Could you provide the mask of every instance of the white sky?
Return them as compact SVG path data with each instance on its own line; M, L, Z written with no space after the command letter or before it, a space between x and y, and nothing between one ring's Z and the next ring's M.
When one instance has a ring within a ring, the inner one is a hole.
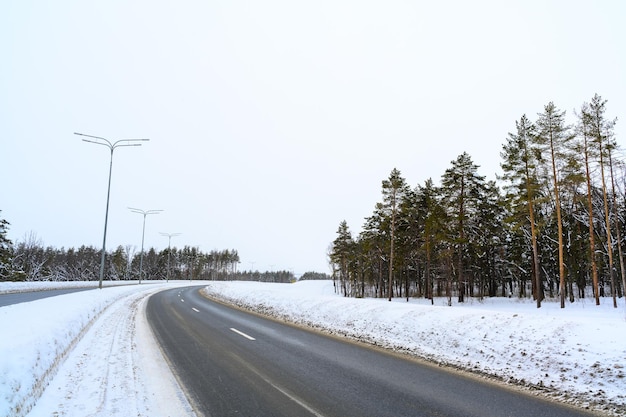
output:
M33 231L45 244L57 247L101 246L109 159L107 148L82 142L76 131L115 140L126 138L151 138L142 148L119 148L114 153L107 250L125 244L141 245L142 218L126 207L165 210L146 219L145 247L164 249L168 240L158 232L179 232L171 244L199 246L202 251L238 249L243 269L288 269L300 274L309 270L328 272L326 252L341 220L345 220L356 235L381 196L381 183L395 166L413 187L431 177L437 182L452 160L466 150L489 180L499 171L499 151L515 121L525 112L531 119L551 100L574 122L573 110L597 93L608 100L608 116L623 118L626 112L626 28L626 2L618 0L584 1L312 1L58 1L9 0L0 6L0 170L0 216L11 222L9 237L17 242ZM620 119L616 130L618 141L623 144L623 123Z

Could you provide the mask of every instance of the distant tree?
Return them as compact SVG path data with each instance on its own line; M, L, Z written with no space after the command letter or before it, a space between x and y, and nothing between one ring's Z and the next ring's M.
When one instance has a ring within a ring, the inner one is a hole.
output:
M119 245L113 253L109 258L109 261L111 265L110 272L113 280L121 280L126 279L127 265L127 260L123 245Z
M123 248L124 252L123 253L125 257L126 265L125 263L124 280L128 280L132 279L133 269L133 261L135 258L136 246L132 245L125 245Z
M299 281L312 280L330 280L331 278L328 274L311 271L308 271L303 274L299 279Z
M160 279L161 271L165 271L165 265L160 263L160 259L155 249L151 247L146 252L144 255L144 263L143 267L144 271L144 279L151 280Z
M65 280L70 281L75 281L79 279L79 275L76 266L77 262L76 257L76 252L74 248L69 248L64 252L65 259L62 265L58 266L63 270L63 275Z
M202 259L202 273L207 274L210 279L225 279L230 275L236 272L237 266L239 264L240 260L237 250L230 250L219 251L213 250L207 254L203 254Z
M45 251L42 242L33 231L24 236L23 240L18 242L15 248L13 259L13 269L20 274L23 274L26 281L41 281L44 277L44 267L46 263Z
M58 281L62 280L79 281L90 281L98 279L101 258L99 250L91 246L84 245L79 248L59 249L48 247L44 248L43 244L33 231L14 247L10 249L9 266L10 278L0 274L0 280L41 281ZM184 270L188 279L199 279L206 278L208 269L207 260L211 254L216 256L223 271L219 279L236 276L235 266L239 258L236 250L214 251L209 254L201 253L199 249L186 246L182 252L171 247L171 255L173 279L182 279ZM105 277L109 280L129 279L133 275L137 277L140 256L132 245L120 246L107 257L108 265ZM167 250L157 253L154 248L148 248L144 254L144 273L147 279L164 279L167 271ZM294 274L285 270L277 272L268 272L257 278L269 282L291 282ZM0 256L8 245L3 243L8 222L0 221ZM0 266L0 272L4 273L6 268L4 262ZM243 280L251 277L242 275Z
M339 282L339 286L343 295L347 297L351 294L351 288L349 288L350 280L350 264L354 258L354 241L346 221L345 220L341 222L337 231L337 236L333 243L330 255L331 264L333 265L333 278L338 276Z
M12 241L7 237L8 229L10 223L6 220L0 217L0 281L7 281L12 279L12 262L13 252Z
M79 280L84 281L94 281L99 279L99 271L101 259L100 254L100 250L95 248L92 246L87 246L83 245L76 251L77 267L79 274Z

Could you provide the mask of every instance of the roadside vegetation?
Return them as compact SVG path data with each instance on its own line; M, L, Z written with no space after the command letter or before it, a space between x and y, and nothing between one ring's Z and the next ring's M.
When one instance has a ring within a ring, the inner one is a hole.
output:
M394 168L387 179L382 180L382 201L376 203L373 214L366 218L360 233L354 237L346 221L341 222L329 251L336 291L348 297L408 298L421 297L432 300L436 297L447 297L449 306L454 298L463 303L467 298L502 297L533 298L539 308L544 298L558 299L562 309L568 302L591 297L597 305L605 298L616 307L626 288L623 248L626 206L626 181L622 151L617 145L614 129L617 120L607 116L606 101L597 94L575 111L570 125L564 112L550 101L534 120L522 115L502 145L501 162L502 173L494 180L486 180L468 153L462 152L442 175L438 185L430 178L414 187L410 186L399 170Z

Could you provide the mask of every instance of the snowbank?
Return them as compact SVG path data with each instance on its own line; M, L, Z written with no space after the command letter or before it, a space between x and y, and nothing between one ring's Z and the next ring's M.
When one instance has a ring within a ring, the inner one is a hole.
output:
M208 295L226 300L234 304L289 321L322 329L328 332L404 352L441 363L496 377L502 380L531 387L561 400L587 407L626 413L626 311L623 298L617 310L607 298L600 307L590 302L578 301L561 310L557 302L544 302L541 309L537 309L533 302L514 299L490 299L480 302L473 300L447 308L447 300L437 300L433 306L428 300L393 300L345 298L335 294L331 281L306 281L293 284L268 284L249 282L212 282L205 290Z
M158 380L156 393L176 392L165 397L171 402L182 404L178 410L185 410L185 400L170 371L165 365L153 372L154 376L148 377L143 374L164 362L146 325L141 326L143 316L140 304L148 295L166 287L161 283L140 285L130 285L84 291L7 306L0 308L0 415L13 417L28 415L87 415L89 410L107 410L107 415L151 415L143 411L159 407L158 398L146 398L144 386ZM26 289L56 289L60 287L93 286L93 283L32 283L28 285L21 283L0 283L0 293L15 292ZM122 372L132 372L130 380L135 382L133 391L126 390L130 378ZM111 409L111 404L116 402L133 408ZM142 348L142 354L133 353L138 345ZM111 383L121 388L116 390L106 385ZM136 330L140 335L134 336Z
M38 300L34 309L32 303L24 303L7 306L0 309L0 334L4 335L0 347L0 377L2 381L0 397L0 415L9 416L23 415L30 410L49 382L59 364L82 335L84 331L91 323L107 306L134 289L130 287L118 287L99 291L95 290L61 296L63 303L56 297Z
M609 414L626 416L626 311L623 299L615 310L607 298L602 306L579 301L562 310L557 303L545 303L540 310L531 302L512 299L474 300L462 305L445 306L447 300L438 300L434 306L423 300L405 300L349 299L336 295L330 281L306 281L293 284L272 284L252 282L192 282L206 286L205 291L212 296L279 318L483 374L531 387L535 390L577 405L605 411ZM155 342L143 313L143 303L150 294L165 288L191 285L187 282L148 283L141 285L132 285L68 294L0 308L0 415L37 417L54 415L159 416L194 415ZM0 283L0 293L28 289L5 283ZM34 287L59 288L59 283L36 283Z

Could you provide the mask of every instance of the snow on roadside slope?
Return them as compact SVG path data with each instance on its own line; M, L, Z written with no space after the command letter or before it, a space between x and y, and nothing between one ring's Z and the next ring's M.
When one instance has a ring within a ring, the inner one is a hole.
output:
M608 300L600 307L584 302L570 303L564 311L555 303L546 303L538 310L532 303L517 300L497 299L446 307L443 299L434 306L424 305L422 300L388 302L375 299L346 299L334 293L331 282L312 281L293 284L268 284L249 282L193 282L207 286L210 294L249 308L299 323L457 366L495 375L501 375L503 379L548 387L553 396L584 406L588 403L599 404L608 414L626 416L626 315L623 305L613 310ZM129 416L194 416L157 347L143 314L143 302L149 294L164 288L190 285L186 282L164 284L154 283L74 293L0 308L0 416L25 415L36 401L28 417L75 415ZM8 283L0 283L0 293L17 291ZM21 405L20 413L5 411L15 404ZM59 289L63 282L37 285ZM40 399L33 394L46 388Z
M544 302L540 310L532 302L513 299L489 299L482 302L473 301L448 307L444 305L448 300L438 300L434 306L424 300L396 300L390 303L385 300L345 298L335 294L331 281L305 281L294 284L272 284L249 282L213 282L205 290L207 294L247 308L292 322L320 328L329 332L415 355L437 362L495 376L511 382L534 387L555 398L582 406L612 412L618 415L626 415L626 312L623 298L619 309L614 309L608 297L600 307L584 301L578 301L561 310L556 302Z
M184 411L188 416L193 414L154 342L143 314L142 303L148 295L164 288L189 284L160 284L130 285L73 293L0 308L0 416L28 416L97 415L175 416ZM15 292L11 284L1 283L0 292ZM53 289L63 285L47 284Z

